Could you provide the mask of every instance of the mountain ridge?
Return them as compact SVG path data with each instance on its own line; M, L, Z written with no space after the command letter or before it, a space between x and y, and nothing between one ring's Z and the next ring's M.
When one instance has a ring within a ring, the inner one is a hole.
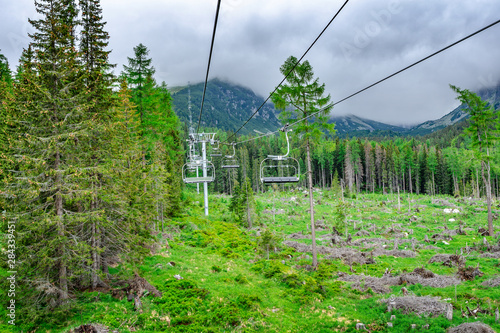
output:
M248 119L264 102L264 98L256 94L250 89L234 83L219 79L213 79L208 82L201 122L201 126L218 128L225 131L237 131ZM329 122L334 123L337 135L342 137L349 136L420 136L432 133L461 122L468 118L468 114L463 110L465 106L461 105L440 118L423 122L409 128L385 123L365 118L352 114L340 116L332 116ZM197 126L204 83L198 83L190 86L182 86L170 88L173 98L174 110L182 121L189 125L188 102L188 87L191 91L192 122ZM263 134L274 131L282 126L278 118L279 110L275 109L272 103L267 102L259 111L241 130L240 134ZM494 87L480 89L477 93L480 97L486 100L497 109L500 105L500 82Z

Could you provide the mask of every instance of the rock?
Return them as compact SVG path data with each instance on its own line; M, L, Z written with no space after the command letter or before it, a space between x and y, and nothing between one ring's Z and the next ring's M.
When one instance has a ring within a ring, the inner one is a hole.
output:
M392 322L388 322L387 325L387 326L392 328L393 326Z
M184 278L179 275L180 274L175 274L177 275L174 275L174 278L178 280L180 280Z

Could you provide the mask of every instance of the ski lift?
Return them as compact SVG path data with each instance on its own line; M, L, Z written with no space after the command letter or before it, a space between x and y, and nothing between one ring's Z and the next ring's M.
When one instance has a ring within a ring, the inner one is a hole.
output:
M189 146L189 153L188 162L183 165L182 172L182 176L184 183L204 183L213 182L215 178L214 166L211 162L207 160L203 160L201 156L197 154L195 147L196 140L190 135Z
M222 157L222 154L220 152L219 141L214 141L216 140L210 142L210 143L212 146L212 153L209 155L212 157Z
M184 183L188 184L193 183L206 183L213 182L215 178L214 165L210 161L198 159L187 162L183 167L182 170L182 176ZM206 171L204 174L204 169Z
M300 166L298 161L294 158L288 156L290 149L288 134L291 130L286 126L281 130L285 132L287 143L287 153L284 155L270 155L261 162L260 169L260 176L261 182L265 184L278 183L295 183L299 181L300 173Z
M233 146L233 155L225 155L225 156L222 161L221 166L223 168L231 169L232 168L240 168L239 163L235 156L235 147L236 143L233 142L231 145Z
M190 139L186 141L190 142L188 143L189 147L189 155L188 160L191 162L199 160L201 160L201 156L197 153L195 145L195 140L193 136L191 135L190 134Z

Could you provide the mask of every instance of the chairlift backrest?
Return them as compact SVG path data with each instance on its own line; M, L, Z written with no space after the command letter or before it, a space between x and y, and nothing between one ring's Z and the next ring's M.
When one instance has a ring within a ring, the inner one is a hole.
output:
M266 184L273 183L294 183L299 181L300 177L300 165L296 159L288 156L290 151L290 147L288 135L288 131L292 131L285 126L283 130L285 134L287 142L287 153L284 155L270 155L261 162L260 169L260 178L262 183Z
M189 161L183 166L182 171L182 176L184 183L204 183L213 182L215 178L214 166L209 160L203 160L195 160Z
M236 155L235 151L235 147L236 143L232 143L233 149L233 155L226 155L222 161L221 166L221 168L225 168L229 169L234 168L239 168L240 166L238 161L236 157L234 156Z

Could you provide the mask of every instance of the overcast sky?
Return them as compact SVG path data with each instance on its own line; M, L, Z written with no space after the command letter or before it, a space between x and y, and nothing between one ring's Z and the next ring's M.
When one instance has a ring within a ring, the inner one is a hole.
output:
M500 0L351 0L306 57L334 102L499 19L500 15ZM221 78L246 86L265 98L283 78L278 68L289 55L301 56L345 1L343 0L222 0L209 78ZM413 124L441 117L458 105L449 83L473 90L497 84L500 80L500 23L474 37L351 99L336 106L331 113L338 114L351 114L393 124ZM141 42L148 47L157 72L156 79L172 86L201 82L205 77L217 0L102 0L103 14L110 37L111 60L121 71L128 57L133 56L133 47ZM32 31L27 18L36 18L33 0L0 0L0 52L7 56L12 68L16 66L22 50L30 42L26 34Z

